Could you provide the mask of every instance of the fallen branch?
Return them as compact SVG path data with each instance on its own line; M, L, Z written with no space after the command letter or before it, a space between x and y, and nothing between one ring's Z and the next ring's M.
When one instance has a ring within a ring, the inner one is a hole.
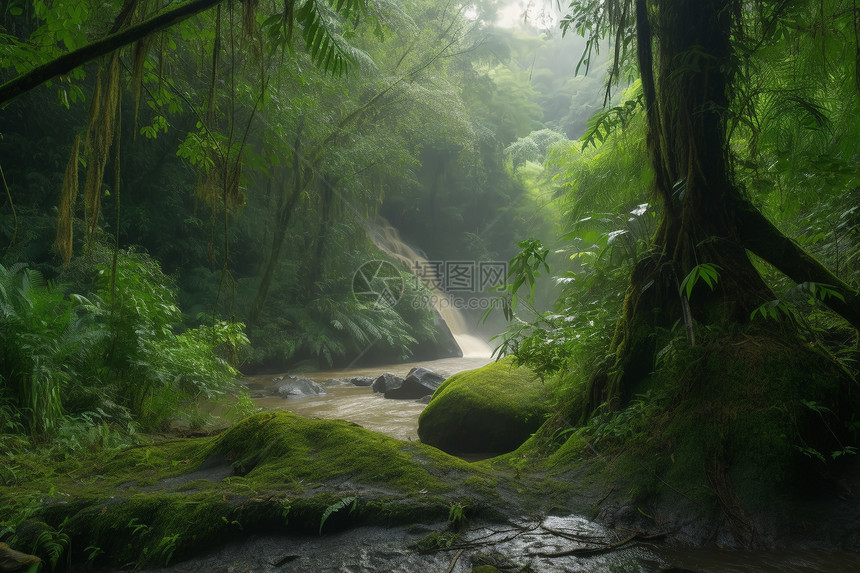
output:
M578 555L589 555L602 553L618 549L640 537L640 533L634 533L618 542L612 543L597 547L584 547L576 548L564 551L547 553L533 553L534 556L541 557L553 558Z
M73 51L62 55L15 78L0 86L0 108L19 95L32 89L60 75L68 74L74 69L90 61L141 39L146 36L165 29L214 6L223 0L190 0L129 28L111 34Z
M574 541L584 543L601 543L602 539L596 536L580 535L573 534L559 530L549 528L545 526L541 526L541 529L553 535Z
M464 551L465 550L461 548L455 555L451 563L446 572L447 573L452 573L453 570L458 560Z

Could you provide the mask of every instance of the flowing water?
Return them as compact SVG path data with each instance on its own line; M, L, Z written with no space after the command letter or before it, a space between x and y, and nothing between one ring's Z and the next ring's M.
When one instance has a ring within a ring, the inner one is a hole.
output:
M580 549L623 540L617 534L578 516L551 516L539 521L523 519L496 526L478 526L471 528L448 550L422 554L414 549L418 541L430 532L444 529L445 525L405 527L364 527L321 536L256 535L248 539L228 543L217 551L172 566L161 571L221 573L258 572L274 573L283 571L376 573L380 571L403 573L468 573L477 564L492 564L505 571L530 571L544 573L846 573L860 571L860 560L852 554L805 551L757 553L711 550L668 551L650 543L628 544L612 551L581 555L563 555L576 548Z
M475 545L457 558L457 550L425 555L408 549L430 530L415 531L401 528L362 528L329 536L286 539L280 536L258 537L224 549L222 554L211 555L181 571L280 571L284 570L337 571L468 572L480 554L494 553L520 566L528 564L535 571L545 572L706 573L845 573L860 571L860 554L846 551L792 550L748 552L717 549L674 549L653 542L633 544L618 551L586 556L549 557L540 555L566 551L577 544L550 531L565 531L573 536L611 539L615 533L578 516L549 517L540 522L523 521L500 527L478 527L467 532L464 542ZM309 417L349 420L367 428L402 440L417 440L417 419L425 404L409 400L388 400L368 387L356 387L344 381L351 376L376 376L387 371L403 377L413 367L422 366L447 376L488 364L490 357L456 358L344 370L301 373L325 387L326 395L290 400L275 396L255 398L255 403L261 407L291 411ZM259 385L271 392L285 382L272 374L247 378L246 383ZM296 561L285 566L277 565L285 555Z
M286 381L277 379L286 378L286 374L247 377L244 382L253 388L263 388L254 391L257 396L254 401L258 407L290 411L311 418L340 419L354 422L366 428L403 440L417 440L417 418L426 405L412 400L399 400L385 399L381 393L374 393L370 387L359 387L345 381L348 377L361 376L376 377L385 372L390 372L404 378L411 368L420 366L437 372L447 377L459 372L480 367L490 362L490 357L454 358L381 366L303 373L299 375L315 381L324 386L326 394L295 399L286 399L272 394Z
M492 353L492 348L483 340L473 335L462 312L456 307L455 302L437 287L439 277L418 277L426 280L425 284L433 291L434 295L429 301L447 325L463 354L467 358L478 358L489 357ZM376 225L368 229L368 234L376 246L397 260L401 262L413 273L418 269L428 269L433 267L423 254L402 240L397 229L391 226L387 222L380 218Z
M446 294L435 287L436 281L432 280L426 283L434 294L428 301L444 321L461 350L463 358L451 358L376 367L305 373L300 375L324 385L326 394L287 400L279 397L276 392L286 374L250 377L244 381L258 390L254 400L257 406L268 409L284 409L310 418L340 419L357 423L365 428L404 440L417 440L417 419L426 404L409 400L388 400L368 387L356 387L344 380L349 377L360 376L376 377L388 371L404 378L412 367L423 367L448 377L459 372L480 367L490 362L493 349L485 341L473 334L463 314ZM412 272L430 265L425 256L402 240L397 230L381 219L377 224L368 228L368 234L377 247L402 263Z

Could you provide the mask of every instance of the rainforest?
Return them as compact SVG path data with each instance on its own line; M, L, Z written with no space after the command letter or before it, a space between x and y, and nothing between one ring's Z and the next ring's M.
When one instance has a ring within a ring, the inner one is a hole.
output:
M0 4L0 571L417 571L832 572L860 570L860 334L860 12L854 0L472 0L3 0Z

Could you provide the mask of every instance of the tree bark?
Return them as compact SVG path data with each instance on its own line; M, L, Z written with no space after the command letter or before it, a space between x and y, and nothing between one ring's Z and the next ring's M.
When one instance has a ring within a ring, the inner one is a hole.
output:
M139 24L109 35L99 40L68 53L19 76L0 86L0 108L16 97L58 76L70 73L74 69L99 57L105 55L154 33L175 25L218 4L224 0L191 0L172 9L157 15Z
M692 320L706 324L749 322L752 310L775 297L749 260L747 250L761 257L798 283L813 282L832 286L844 298L828 297L823 301L855 327L860 329L860 298L857 293L782 233L743 197L732 177L726 125L732 86L732 13L722 0L662 0L650 14L645 0L636 0L637 50L645 98L649 155L655 171L655 188L663 200L663 216L655 238L654 252L633 269L621 319L617 327L610 360L593 376L584 399L583 422L603 403L613 408L623 407L635 391L636 385L653 370L656 349L653 334L658 328L669 329L680 319L691 326ZM708 262L721 268L715 290L697 286L688 301L678 291L679 284L695 266Z

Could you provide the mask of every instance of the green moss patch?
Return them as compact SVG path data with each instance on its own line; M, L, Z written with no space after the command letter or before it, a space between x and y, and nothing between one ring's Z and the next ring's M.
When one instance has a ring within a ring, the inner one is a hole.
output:
M507 452L515 449L540 427L549 413L544 387L536 375L528 369L514 366L511 359L504 359L479 369L460 373L446 380L435 392L429 404L420 416L418 433L422 442L452 453L487 452Z
M386 525L445 521L453 499L465 499L476 514L497 515L495 508L509 505L493 489L495 482L490 473L423 444L400 441L342 421L312 420L284 412L263 412L247 418L218 436L168 441L111 452L93 453L70 468L67 462L54 465L45 460L43 478L0 489L0 505L16 532L8 539L13 547L49 559L55 554L76 563L89 561L106 566L164 565L253 531L316 534L362 524Z

